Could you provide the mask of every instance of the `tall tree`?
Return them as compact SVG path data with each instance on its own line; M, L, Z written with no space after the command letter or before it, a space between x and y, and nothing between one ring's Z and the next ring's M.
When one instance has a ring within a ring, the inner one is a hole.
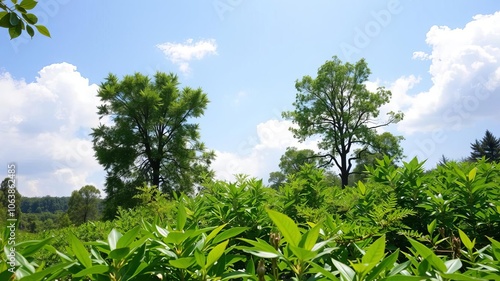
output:
M145 182L159 188L167 194L177 191L190 192L196 184L200 183L204 174L211 174L209 166L214 157L214 152L206 150L205 146L199 139L199 126L195 123L190 123L193 119L202 116L209 100L202 89L180 88L177 75L157 72L152 80L147 76L138 73L126 76L121 80L111 73L101 85L98 94L102 102L98 109L99 118L109 117L111 121L92 130L96 158L107 172L106 187L106 212L108 217L116 210L118 205L132 206L136 203L131 197L136 193L135 188Z
M389 112L389 119L378 123L376 118L379 114L379 108L390 100L391 92L381 87L375 92L371 92L367 89L365 84L371 72L363 58L354 64L341 62L336 56L318 69L316 79L305 75L301 81L297 80L295 86L298 92L294 104L295 110L282 113L283 117L291 120L299 126L290 128L295 137L302 141L311 136L320 136L319 148L325 152L321 156L325 158L328 164L335 165L340 171L340 175L343 187L347 186L353 163L360 156L352 153L355 146L371 146L376 134L375 129L399 121L403 117L402 113Z
M500 162L500 138L496 138L488 129L481 141L477 140L473 143L471 143L471 147L472 151L469 160L476 161L484 156L488 162Z
M98 219L99 215L99 205L100 191L95 187L91 185L86 185L81 188L77 191L73 191L69 200L68 205L68 210L67 212L70 219L74 224L78 225L86 222L92 220Z
M1 182L0 187L0 213L2 214L0 217L0 225L3 225L6 221L6 219L19 219L21 214L20 204L21 198L20 194L14 186L16 185L12 182L18 179L12 179L8 177Z

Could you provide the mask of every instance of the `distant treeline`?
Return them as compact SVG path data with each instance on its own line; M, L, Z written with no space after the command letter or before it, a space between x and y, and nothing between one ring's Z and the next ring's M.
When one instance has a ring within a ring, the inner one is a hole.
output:
M23 197L22 196L20 206L22 213L45 213L43 212L55 213L59 211L64 212L68 211L68 204L70 197L56 197L47 196L43 197Z

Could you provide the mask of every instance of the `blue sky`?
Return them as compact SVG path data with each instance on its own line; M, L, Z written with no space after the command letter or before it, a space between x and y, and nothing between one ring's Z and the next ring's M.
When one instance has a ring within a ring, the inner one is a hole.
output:
M1 145L0 160L18 163L19 191L25 196L66 195L86 184L92 184L102 189L104 172L94 159L88 132L99 123L96 113L98 86L110 72L120 76L137 72L151 75L158 71L178 73L182 86L201 87L208 95L210 102L204 116L199 119L202 140L219 155L213 166L219 178L230 179L235 173L243 173L267 180L269 172L274 171L286 147L314 148L315 142L297 143L287 129L291 123L280 118L281 111L291 110L295 96L294 81L305 75L314 76L319 66L336 54L343 61L354 62L364 57L372 71L368 87L385 86L393 92L393 100L381 111L402 110L406 115L405 121L385 129L406 138L403 144L406 156L428 159L426 167L433 167L442 154L455 160L468 156L470 143L482 137L487 128L500 137L500 11L500 1L307 1L220 0L198 1L146 1L132 5L119 1L41 0L35 12L52 33L52 39L37 35L31 40L27 37L9 40L7 31L0 32L0 96L3 102L0 118Z

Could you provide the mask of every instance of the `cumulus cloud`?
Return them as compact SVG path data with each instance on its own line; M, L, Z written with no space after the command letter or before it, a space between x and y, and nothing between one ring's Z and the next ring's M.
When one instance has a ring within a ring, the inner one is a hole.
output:
M194 42L193 39L189 39L184 43L174 43L168 42L156 45L156 47L160 49L171 62L179 66L180 71L185 74L190 73L190 68L189 63L193 60L199 60L203 59L207 55L217 55L217 47L215 39L199 40L201 41Z
M99 188L102 180L97 176L103 170L93 157L92 144L88 135L91 128L97 126L99 121L96 112L100 100L96 97L98 86L91 83L78 72L75 66L66 63L48 65L40 71L34 82L28 84L23 80L14 78L7 72L0 73L0 97L4 104L3 109L0 113L0 130L2 134L0 145L4 148L0 153L0 159L18 164L19 191L22 195L29 196L68 196L72 190L78 189L86 184L92 184Z
M500 12L490 15L476 15L465 27L452 29L446 26L433 26L427 34L426 42L432 49L431 55L421 52L415 52L413 57L419 59L429 59L431 63L429 70L432 80L432 84L429 89L415 94L410 94L409 90L421 80L413 76L403 77L391 85L394 96L389 107L393 109L401 109L405 114L405 119L397 125L399 130L409 134L417 132L427 132L444 129L458 130L486 118L500 118L500 112L497 107L500 101Z
M224 180L234 180L234 175L239 174L244 174L267 180L270 172L278 170L279 159L284 153L287 147L296 147L300 149L308 149L317 150L317 141L312 140L300 143L294 138L292 133L287 129L292 125L292 121L278 120L272 119L257 125L257 136L248 138L240 143L238 151L234 152L216 151L216 160L212 163L212 167L216 173L216 178Z

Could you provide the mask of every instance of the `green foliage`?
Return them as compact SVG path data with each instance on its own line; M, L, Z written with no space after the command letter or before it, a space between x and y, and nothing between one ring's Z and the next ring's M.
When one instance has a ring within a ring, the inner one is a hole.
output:
M92 135L97 159L107 172L106 187L107 197L105 201L106 206L105 217L112 218L115 214L118 206L133 207L138 202L130 199L138 192L134 189L145 182L171 195L175 192L191 192L195 185L202 182L204 175L211 173L208 167L215 154L206 150L204 144L199 141L199 125L189 122L203 114L208 102L207 96L201 89L179 88L177 75L157 72L152 79L139 73L125 76L121 81L111 73L100 86L98 95L102 103L98 108L99 118L111 118L112 125L102 125L93 129Z
M11 39L18 38L25 30L32 38L35 33L35 29L41 34L50 38L50 32L45 26L38 24L38 17L34 14L29 12L36 6L38 2L34 0L22 0L19 4L17 0L10 0L12 6L9 7L9 5L6 0L0 0L0 27L7 28Z
M98 206L99 202L100 192L98 189L91 185L86 185L81 188L77 191L73 191L68 203L68 210L67 212L70 219L74 224L78 225L89 221L98 219L99 215L99 211Z
M347 185L353 162L360 155L352 155L354 145L364 146L373 146L376 134L375 129L397 121L403 118L402 113L389 113L390 117L386 122L378 124L375 120L379 114L379 108L390 100L391 92L383 88L378 88L376 92L367 91L365 83L371 73L364 58L354 64L341 62L336 56L332 60L326 62L318 69L316 78L306 76L296 82L295 86L298 92L294 103L295 111L283 112L283 117L291 120L299 127L290 129L298 139L302 141L311 136L320 136L319 149L327 152L323 156L328 163L332 163L339 169L343 188Z

